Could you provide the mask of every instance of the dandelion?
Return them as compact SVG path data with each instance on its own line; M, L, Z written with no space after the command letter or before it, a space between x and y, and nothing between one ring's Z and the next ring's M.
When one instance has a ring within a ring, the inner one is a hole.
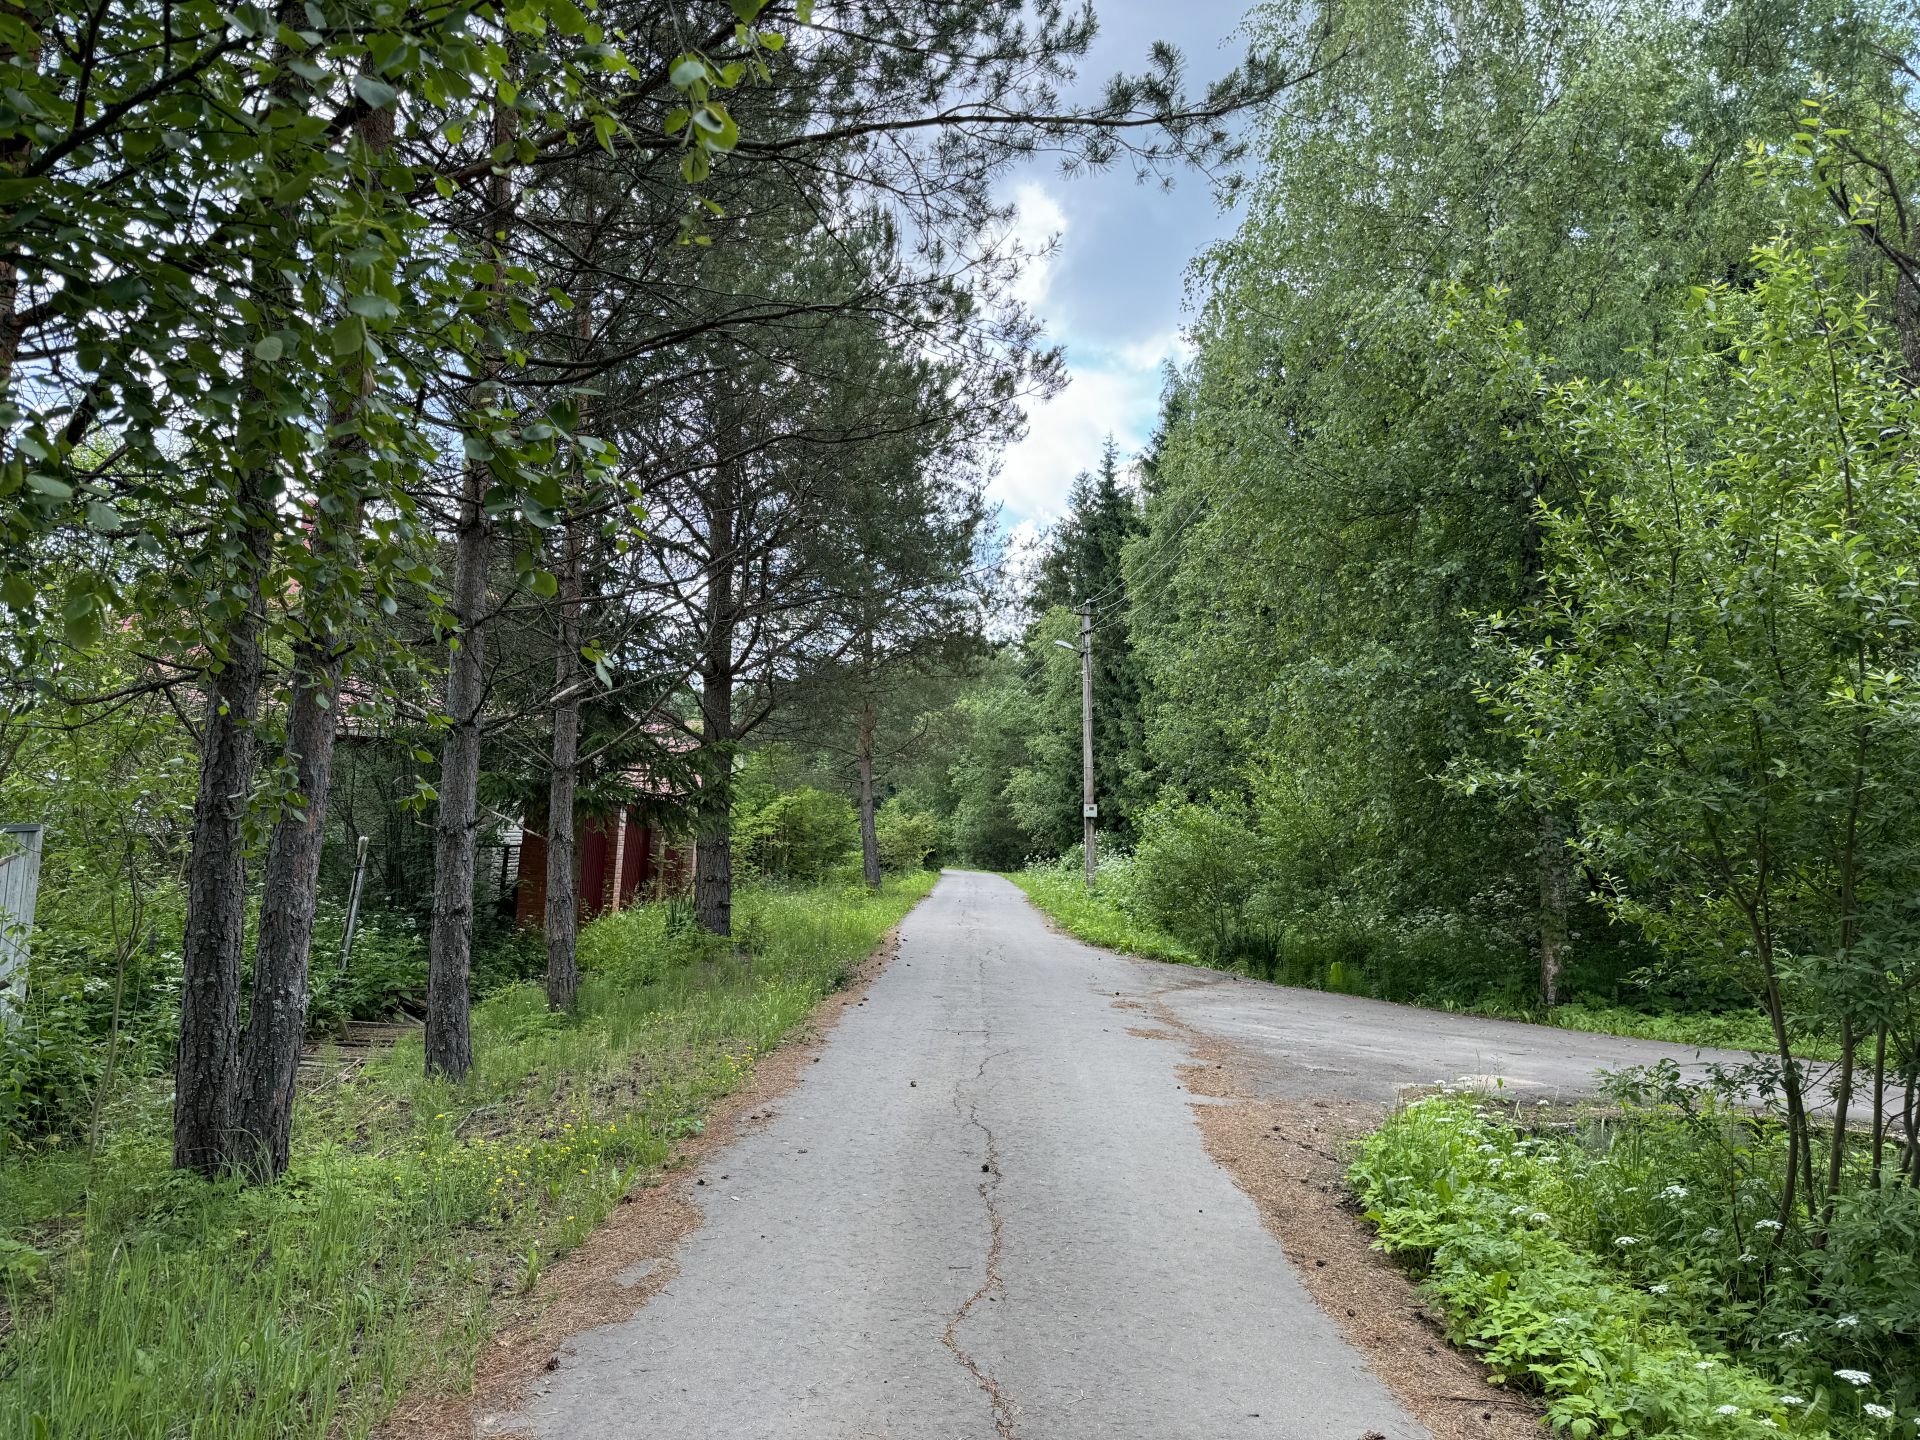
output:
M1883 1420L1893 1418L1895 1413L1891 1408L1873 1403L1863 1405L1863 1412L1870 1417Z
M1858 1388L1871 1383L1872 1376L1867 1372L1855 1369L1836 1369L1833 1373L1837 1379L1844 1381Z

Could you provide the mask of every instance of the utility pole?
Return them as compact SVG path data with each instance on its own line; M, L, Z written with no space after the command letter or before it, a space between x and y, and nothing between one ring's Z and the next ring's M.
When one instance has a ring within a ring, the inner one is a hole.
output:
M1096 876L1096 834L1098 809L1095 797L1092 712L1092 611L1090 603L1084 602L1080 605L1081 627L1078 647L1060 639L1052 642L1060 648L1077 652L1081 660L1082 682L1083 794L1083 848L1085 884L1089 892L1094 888Z
M1096 847L1095 840L1098 810L1095 795L1092 710L1093 690L1091 645L1092 641L1092 623L1091 604L1083 602L1081 609L1080 651L1082 670L1083 793L1083 845L1086 889L1092 892L1096 877Z

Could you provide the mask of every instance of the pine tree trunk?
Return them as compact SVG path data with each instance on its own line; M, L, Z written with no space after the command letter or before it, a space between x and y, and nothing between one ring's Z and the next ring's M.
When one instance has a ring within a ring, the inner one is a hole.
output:
M573 521L565 530L555 661L556 702L553 710L547 836L546 930L548 962L546 989L549 1009L571 1011L577 1007L579 983L577 948L578 918L577 878L578 866L575 815L581 706L579 617L581 590L579 544Z
M698 924L716 935L730 935L732 887L731 824L732 769L734 750L733 709L735 625L735 490L731 468L722 462L707 500L707 538L705 648L701 670L701 787L696 803L694 909Z
M1537 815L1539 898L1539 956L1541 997L1544 1005L1550 1008L1560 1002L1560 983L1569 941L1569 915L1570 868L1565 829L1553 813L1543 808Z
M342 659L321 644L301 644L295 656L294 691L285 749L299 795L275 823L268 849L248 1022L242 1044L227 1157L228 1166L260 1182L278 1177L288 1164L296 1076L308 1009L310 954L342 677Z
M883 882L877 839L874 790L874 758L873 753L875 722L873 703L869 700L863 703L860 719L858 758L859 816L864 876L869 888L877 891Z
M240 582L247 593L246 607L227 633L225 664L213 678L203 728L188 874L179 1037L176 1050L173 1165L212 1176L224 1166L227 1130L237 1075L238 1013L247 890L243 825L256 778L258 749L254 732L264 683L265 659L261 642L263 577L270 561L272 537L260 475L243 478L238 497L241 513L253 518L245 536Z
M456 548L453 605L461 627L448 675L447 712L451 719L443 749L434 840L435 871L429 959L425 1052L426 1072L460 1079L471 1067L470 980L482 710L484 699L484 628L491 549L490 527L482 502L486 481L485 467L471 463L467 467L461 524Z
M456 544L452 604L460 629L448 676L447 713L452 722L443 749L434 842L435 876L429 955L425 1056L426 1073L462 1079L471 1068L470 979L482 716L485 694L485 634L492 533L484 502L489 476L485 463L469 459L464 470L462 505ZM511 224L513 197L509 170L501 166L492 179L484 234L494 253L493 307L504 305L507 232ZM512 142L518 125L512 109L496 102L492 113L495 148ZM490 361L474 392L485 397L495 362Z
M704 674L701 707L703 725L701 783L696 801L694 910L698 923L713 934L731 935L732 866L731 862L732 704L730 667L710 665Z

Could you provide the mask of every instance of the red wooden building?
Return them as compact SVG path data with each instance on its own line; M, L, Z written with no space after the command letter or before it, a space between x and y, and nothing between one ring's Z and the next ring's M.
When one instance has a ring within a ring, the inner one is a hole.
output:
M579 918L583 923L611 909L623 908L637 901L653 899L683 886L688 876L689 854L659 829L644 822L636 810L623 810L620 818L576 816ZM544 926L546 901L547 849L544 836L530 826L521 835L515 891L515 919L519 925ZM617 891L613 881L617 870L620 881Z

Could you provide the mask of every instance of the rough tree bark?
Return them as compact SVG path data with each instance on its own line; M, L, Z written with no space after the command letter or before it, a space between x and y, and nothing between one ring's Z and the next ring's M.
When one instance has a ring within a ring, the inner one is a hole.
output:
M260 1182L278 1177L288 1164L295 1082L309 999L309 961L342 674L340 654L326 639L302 643L295 658L294 692L285 746L298 796L275 823L268 849L248 1020L241 1048L225 1154L225 1165Z
M555 683L547 829L546 926L548 965L545 985L549 1007L555 1011L576 1009L580 979L577 954L578 910L577 883L578 864L575 821L582 686L580 658L581 561L576 519L564 526L560 600L555 653Z
M236 498L241 519L237 581L246 594L245 607L227 631L224 663L211 680L201 740L200 769L188 866L180 1024L176 1056L173 1131L173 1165L211 1175L223 1168L230 1108L237 1075L237 1028L246 896L244 821L257 770L258 750L255 732L265 671L262 588L272 549L272 523L265 492L265 476L256 472L242 478Z
M716 935L731 935L731 811L733 740L734 645L737 620L735 586L736 489L729 462L722 462L706 501L707 534L705 648L701 669L700 789L695 804L695 915L699 924Z
M449 669L446 710L452 721L443 748L434 839L435 872L429 955L425 1058L427 1072L461 1079L471 1067L470 977L479 773L485 681L484 621L488 602L488 575L491 557L491 526L484 509L485 467L470 461L464 478L462 510L456 546L453 609L461 627Z
M471 1068L470 977L482 714L485 697L485 633L493 529L484 504L490 474L484 461L470 459L465 466L455 551L452 607L460 629L452 652L447 685L447 713L451 721L443 749L434 840L435 876L430 942L425 1047L426 1072L461 1079ZM510 175L502 166L492 178L485 236L494 249L494 303L505 298L506 233L511 221L513 195ZM516 128L513 111L497 103L492 119L495 149L512 142ZM491 389L491 373L476 378L475 394L483 396Z
M864 876L869 888L877 891L883 882L877 839L874 791L874 739L876 724L873 702L870 697L863 700L860 715L857 759L859 792L859 818Z

